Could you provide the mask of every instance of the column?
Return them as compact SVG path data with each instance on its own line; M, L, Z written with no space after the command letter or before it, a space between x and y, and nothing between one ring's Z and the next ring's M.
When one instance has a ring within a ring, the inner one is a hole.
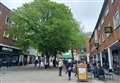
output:
M96 55L93 56L93 61L96 62Z
M96 54L96 61L98 64L98 54Z
M87 53L87 61L89 64L90 60L90 55L91 54Z
M108 48L108 57L109 65L109 69L112 69L112 54L110 48Z
M102 54L102 52L100 52L100 61L102 67L103 65Z

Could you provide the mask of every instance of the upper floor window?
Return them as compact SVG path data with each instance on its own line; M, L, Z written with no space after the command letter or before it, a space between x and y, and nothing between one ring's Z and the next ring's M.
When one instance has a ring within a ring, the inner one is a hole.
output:
M105 12L105 16L107 16L109 12L109 8L108 5Z
M120 24L120 15L119 11L116 11L116 12L113 19L114 19L114 25L116 29Z
M115 2L115 0L111 0L111 3L114 4Z
M101 28L99 24L98 29L99 32Z
M10 22L10 17L6 16L5 23L6 24L8 24L9 25L11 21Z
M4 30L3 37L9 38L9 34L5 31Z
M98 37L97 30L95 30L95 35L94 33L95 41L96 42L98 42Z
M104 22L104 19L102 19L101 24L101 26Z
M2 11L0 11L0 16L2 13Z

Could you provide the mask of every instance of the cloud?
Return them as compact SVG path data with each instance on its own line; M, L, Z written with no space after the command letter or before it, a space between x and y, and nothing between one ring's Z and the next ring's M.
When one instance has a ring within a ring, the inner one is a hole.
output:
M34 0L0 0L0 2L4 3L7 7L11 9L16 8L23 5L25 3L27 3L32 1Z
M50 0L53 1L60 3L63 3L69 7L70 9L71 7L71 10L75 19L79 22L83 23L81 24L85 26L85 31L90 30L88 31L93 31L95 25L97 21L100 11L102 7L103 1L105 0ZM0 0L0 2L4 3L7 7L11 9L16 8L23 5L25 3L27 3L32 1L34 0Z
M98 18L100 11L102 7L103 1L105 0L53 0L51 1L55 1L59 3L63 3L71 8L71 10L73 13L74 17L78 22L83 23L81 24L85 27L85 31L89 31L87 30L92 31L93 31L94 28Z

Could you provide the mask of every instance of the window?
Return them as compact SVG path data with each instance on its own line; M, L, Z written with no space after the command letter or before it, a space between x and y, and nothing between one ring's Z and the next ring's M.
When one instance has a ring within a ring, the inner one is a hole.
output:
M10 22L11 22L9 17L7 16L6 15L5 24L8 24L9 26Z
M115 0L111 0L111 3L114 4L115 2Z
M14 27L15 25L15 23L9 18L11 17L6 16L5 23L8 27Z
M102 19L101 24L101 26L104 22L104 19Z
M99 24L98 30L99 32L101 28Z
M94 35L95 39L95 42L98 42L98 39L97 30L95 30L95 37Z
M99 44L101 44L101 37L99 37Z
M117 28L120 24L120 15L118 10L115 14L113 20L114 18L114 27Z
M105 14L105 16L107 16L109 12L109 7L107 6Z
M0 16L2 13L2 11L0 11Z
M9 34L5 31L4 30L3 37L9 38Z
M17 40L17 37L13 37L13 40Z
M106 36L109 37L111 33L106 33ZM109 27L111 27L111 23L109 21L108 26Z
M102 43L105 39L104 33L103 31L101 38L102 36Z

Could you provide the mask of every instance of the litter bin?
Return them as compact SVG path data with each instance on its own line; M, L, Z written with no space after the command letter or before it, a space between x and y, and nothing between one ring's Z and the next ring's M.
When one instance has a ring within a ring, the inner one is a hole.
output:
M87 64L78 64L77 67L77 80L80 81L88 81L88 75L87 68Z

